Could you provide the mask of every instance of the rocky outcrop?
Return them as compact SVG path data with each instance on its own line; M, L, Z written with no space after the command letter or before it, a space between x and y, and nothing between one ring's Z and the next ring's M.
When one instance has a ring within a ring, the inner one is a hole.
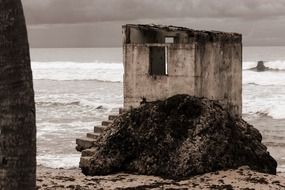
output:
M83 151L80 166L84 174L89 175L104 175L119 172L126 172L149 175L156 175L171 178L182 178L194 175L206 173L224 169L235 168L244 165L248 165L251 169L266 173L276 174L277 163L269 154L266 147L261 143L262 137L258 130L241 119L233 116L216 101L184 95L177 95L163 101L158 101L145 104L138 108L129 111L123 114L114 121L110 128L104 132L97 142L97 146L87 153Z
M268 70L273 70L275 69L270 69L270 68L265 66L264 61L258 61L257 66L253 68L249 69L251 70L259 72L270 71Z
M269 68L265 66L263 61L258 61L257 67L256 68L258 72L262 72L268 70L269 70Z

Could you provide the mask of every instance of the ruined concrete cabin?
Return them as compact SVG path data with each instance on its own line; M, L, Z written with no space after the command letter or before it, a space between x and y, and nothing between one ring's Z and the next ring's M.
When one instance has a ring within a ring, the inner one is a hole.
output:
M137 107L144 97L148 101L152 101L169 97L178 94L187 94L222 101L237 115L241 115L242 111L242 35L235 33L230 33L211 31L198 31L182 27L151 25L124 25L123 30L124 71L124 108Z
M209 31L198 31L180 27L169 26L145 25L123 25L124 77L124 109L121 110L139 106L143 97L148 101L152 101L169 97L178 94L187 94L211 99L220 100L236 114L241 116L242 110L242 37L240 34ZM103 121L101 125L94 127L94 132L76 140L77 145L76 150L81 151L93 147L97 137L106 127L110 125L116 116L111 114L107 121Z

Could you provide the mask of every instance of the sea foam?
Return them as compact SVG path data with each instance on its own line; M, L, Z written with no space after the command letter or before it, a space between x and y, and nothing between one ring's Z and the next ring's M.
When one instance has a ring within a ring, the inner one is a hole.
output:
M256 67L257 66L257 62L243 62L243 84L251 84L268 86L269 85L285 85L285 61L283 60L279 60L275 61L265 61L263 64L271 70L263 72L257 72L249 69Z
M59 81L66 80L94 80L101 81L118 82L122 82L123 76L123 67L122 63L105 63L93 62L88 63L66 62L32 62L32 67L34 79L39 80L61 80Z
M39 80L57 80L61 81L66 80L92 80L112 82L123 82L123 63L109 63L91 62L87 63L69 62L32 62L32 67L34 79ZM248 69L252 68L257 66L257 62L243 62L243 84L247 84L254 83L260 85L285 85L285 61L269 61L265 62L265 66L275 70L274 71L260 72L260 73L248 70ZM279 70L279 72L275 71Z
M273 71L259 72L247 70L244 70L243 73L243 84L248 84L263 85L267 85L265 86L272 85L285 85L285 72L277 72Z
M54 168L65 168L63 169L77 168L79 165L80 158L80 154L79 153L77 154L61 154L51 155L53 154L47 155L38 155L37 158L37 164L40 165L47 167Z
M277 70L262 72L258 72L249 70L257 65L257 62L243 62L243 88L249 85L249 86L264 86L261 88L256 89L253 87L251 91L243 98L244 102L243 109L245 114L257 114L270 116L276 119L281 119L285 118L285 113L282 111L285 110L285 103L283 106L283 101L285 102L285 92L278 90L285 87L285 61L269 61L265 62L265 66ZM32 67L35 80L55 80L64 81L91 80L113 82L123 82L123 63L107 63L91 62L87 63L67 62L32 62ZM95 108L103 104L95 102L85 102L80 98L74 98L72 99L64 97L61 93L59 98L58 96L56 100L48 101L46 99L37 101L37 105L41 106L70 105L77 106L91 105ZM258 94L254 97L249 97L256 92L262 92L263 87L265 90L264 94ZM58 102L60 98L63 98L62 102ZM276 86L272 91L272 86ZM118 107L120 105L114 105ZM271 92L274 91L274 94Z
M284 70L285 72L285 61L283 60L277 60L273 61L264 61L265 68L266 67L267 67L274 70ZM253 68L257 66L257 61L246 61L244 62L243 63L243 70L247 70Z

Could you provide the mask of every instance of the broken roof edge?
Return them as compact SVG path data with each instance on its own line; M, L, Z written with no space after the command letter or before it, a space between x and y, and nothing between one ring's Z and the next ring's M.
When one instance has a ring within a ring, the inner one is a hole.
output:
M178 31L177 32L181 31L182 32L206 34L211 34L233 36L236 38L238 38L242 39L242 34L233 32L227 32L211 30L210 31L204 30L198 30L192 29L185 27L175 26L171 25L167 25L149 24L126 24L121 27L126 28L134 28L147 30L162 30L172 32Z

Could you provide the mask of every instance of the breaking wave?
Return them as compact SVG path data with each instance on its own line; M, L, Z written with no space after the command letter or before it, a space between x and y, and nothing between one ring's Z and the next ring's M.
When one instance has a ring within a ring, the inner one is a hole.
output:
M282 106L274 106L266 107L252 111L246 112L248 111L244 111L243 115L244 114L246 114L259 117L270 117L274 119L285 119L285 114L283 110L285 109L285 105L280 105Z
M47 154L43 155L38 155L37 158L37 164L40 165L47 167L54 168L64 168L66 169L77 168L79 164L80 158L80 154L58 154L54 155L50 154Z
M80 105L80 101L75 101L73 102L36 102L36 105L39 106L78 106Z
M260 85L264 86L275 85L281 85L281 86L285 85L285 61L283 60L278 60L276 61L266 61L265 60L264 65L269 68L269 70L264 72L258 72L250 70L250 69L255 67L257 66L257 62L244 62L243 65L243 84L254 85Z
M38 80L73 81L83 80L86 81L109 82L123 82L123 63L106 63L92 62L88 63L68 62L32 62L32 67L33 71L34 79ZM270 85L285 85L285 66L285 61L269 61L265 62L265 66L271 68L272 70L264 72L257 72L249 70L249 69L257 66L257 62L243 62L243 84ZM284 72L275 72L277 71L284 71Z
M274 61L264 61L264 65L270 69L270 71L285 71L285 61L283 60L278 60ZM247 70L253 68L255 68L257 66L257 62L250 61L252 62L243 62L243 70Z
M285 92L285 88L283 86L283 88L279 86L260 86L248 85L243 87L243 114L247 114L252 116L261 117L270 117L274 119L285 119L285 95L284 97Z
M108 82L122 82L123 76L123 63L106 63L92 62L88 63L68 62L32 62L32 66L33 74L35 80L56 80L63 81L68 80L72 81L77 80L90 80Z
M261 85L265 86L274 85L281 85L281 86L285 85L285 72L277 72L271 71L261 72L257 72L248 70L244 70L243 73L243 84L254 85Z
M122 105L118 104L108 104L101 102L102 103L93 102L85 100L78 101L62 102L59 100L57 101L36 101L36 106L47 107L70 107L70 106L74 107L76 106L87 107L99 110L103 110L115 108L118 108Z

